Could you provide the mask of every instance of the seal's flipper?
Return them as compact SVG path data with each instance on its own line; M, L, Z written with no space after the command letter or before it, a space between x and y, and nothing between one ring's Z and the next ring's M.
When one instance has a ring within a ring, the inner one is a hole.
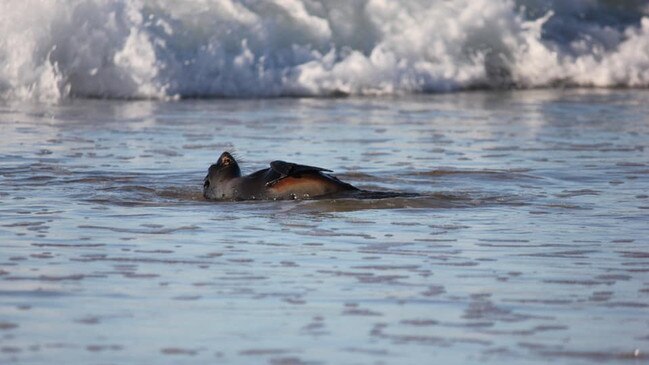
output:
M314 172L332 172L332 170L325 169L323 168L305 165L301 165L278 160L270 163L270 168L281 175L277 178L272 180L266 183L266 186L272 186L281 180L287 177L294 177L299 178L301 174L305 173Z
M311 166L305 165L301 165L278 160L270 163L271 168L277 172L283 175L289 176L293 176L308 172L318 172L323 171L328 172L332 172L332 170Z

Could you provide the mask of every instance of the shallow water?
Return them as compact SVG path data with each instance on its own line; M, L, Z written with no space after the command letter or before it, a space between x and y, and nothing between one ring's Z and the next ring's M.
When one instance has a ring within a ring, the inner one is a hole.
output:
M649 91L540 90L520 92L481 92L388 98L225 100L167 102L74 100L55 105L4 102L0 107L0 360L4 364L76 363L237 364L409 364L436 363L540 364L643 363L649 360L649 110ZM420 196L383 199L216 203L203 201L201 187L205 171L224 149L238 153L244 173L265 167L270 160L281 159L334 169L338 177L364 189L416 193Z

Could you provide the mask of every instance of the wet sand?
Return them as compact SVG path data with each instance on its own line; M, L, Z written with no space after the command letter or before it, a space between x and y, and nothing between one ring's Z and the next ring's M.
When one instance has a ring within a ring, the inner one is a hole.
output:
M136 363L175 364L418 364L431 363L542 364L645 363L649 357L649 91L541 90L521 92L477 92L395 98L224 100L166 102L75 100L57 105L6 103L0 105L0 336L0 364L113 364ZM238 153L244 174L266 166L269 161L279 159L329 168L340 178L364 189L420 194L410 197L269 202L206 202L200 194L205 171L224 149Z

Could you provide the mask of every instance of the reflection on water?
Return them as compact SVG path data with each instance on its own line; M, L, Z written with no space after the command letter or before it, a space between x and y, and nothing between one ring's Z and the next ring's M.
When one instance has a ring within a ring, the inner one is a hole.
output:
M206 363L333 364L484 363L635 363L649 360L649 250L648 109L649 93L637 91L549 91L470 93L401 98L237 100L185 101L171 103L76 101L61 105L6 104L0 110L0 363ZM367 190L399 193L300 201L206 202L200 192L206 169L222 151L235 149L246 173L264 167L271 160L280 159L330 168L342 179Z

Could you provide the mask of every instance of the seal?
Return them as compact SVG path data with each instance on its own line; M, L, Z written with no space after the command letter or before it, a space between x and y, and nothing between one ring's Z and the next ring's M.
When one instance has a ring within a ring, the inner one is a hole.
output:
M333 171L323 168L297 164L278 160L270 163L270 167L242 177L239 165L233 156L228 152L223 152L216 163L211 165L204 180L203 195L207 200L266 200L307 199L332 195L339 193L357 191L361 191L352 185L344 182L333 176L326 173Z

